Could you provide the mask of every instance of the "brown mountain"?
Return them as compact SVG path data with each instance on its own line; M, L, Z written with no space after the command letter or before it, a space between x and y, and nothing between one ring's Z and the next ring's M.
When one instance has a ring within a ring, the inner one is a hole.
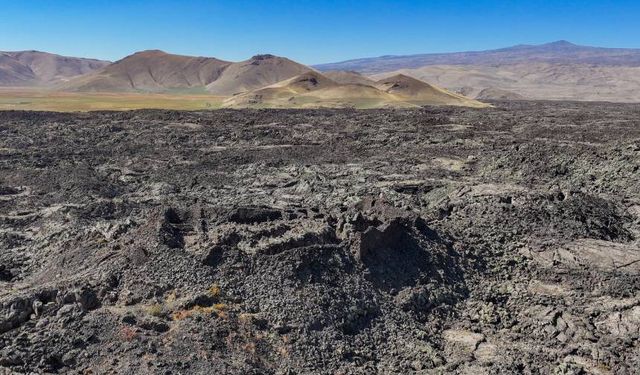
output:
M526 99L543 100L573 100L631 102L640 102L640 67L614 66L599 66L587 64L560 64L531 62L527 63L496 65L456 65L426 66L415 69L405 69L371 76L377 79L392 75L403 74L458 92L463 92L470 97L477 97L485 88L498 89L517 93Z
M292 78L287 79L271 85L253 90L240 94L234 95L224 103L228 106L232 106L236 107L243 106L276 106L285 105L292 102L295 97L309 93L338 85L337 83L318 72L313 71L309 71Z
M109 62L100 60L70 57L62 56L54 54L36 51L21 51L17 52L0 52L0 86L46 86L55 84L77 76L92 72L109 64Z
M227 66L231 63L213 58L176 55L157 50L150 50L136 53L103 68L93 73L73 79L59 88L66 90L77 91L136 91L159 92L170 90L179 90L202 89L208 84L217 79Z
M224 105L230 107L302 108L309 107L347 107L368 108L391 107L413 107L423 105L455 105L477 107L484 107L487 105L462 96L451 93L415 79L405 76L397 76L368 85L353 83L341 84L316 71L310 71L272 85L233 96L225 101Z
M546 100L581 100L627 102L640 102L640 49L605 48L582 46L563 41L539 45L523 45L495 50L452 53L399 56L387 56L368 58L314 66L321 71L336 70L353 70L376 79L401 74L407 75L471 97L488 98L519 98ZM505 92L518 93L504 95Z
M362 108L393 107L412 107L424 105L453 105L481 107L486 105L461 95L452 93L405 75L396 75L376 81L355 72L345 71L330 72L325 75L311 68L283 57L271 55L257 55L246 61L232 63L213 58L176 55L157 50L150 50L136 53L96 70L96 63L89 61L81 61L75 65L54 63L59 61L52 57L23 54L0 54L1 77L8 85L19 86L37 80L55 83L51 88L65 91L88 92L123 92L188 93L205 92L228 97L222 105L233 107L355 107Z
M207 91L220 95L232 95L265 87L314 70L306 66L285 58L272 55L257 55L248 60L232 64L227 67L218 79L207 85Z
M0 52L0 86L32 86L37 80L33 71L26 66L4 52Z
M476 107L481 107L485 106L484 104L459 94L454 93L432 85L426 82L401 74L397 74L377 81L377 86L380 90L396 96L407 102L440 105L460 105Z

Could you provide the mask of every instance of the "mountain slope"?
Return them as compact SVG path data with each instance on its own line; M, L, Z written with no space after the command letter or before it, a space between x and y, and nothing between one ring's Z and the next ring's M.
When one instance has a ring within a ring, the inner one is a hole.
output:
M213 58L176 55L157 50L137 52L98 71L72 80L60 87L61 89L75 91L137 91L160 92L170 90L183 90L203 88L208 84L217 79L226 67L232 63Z
M11 56L6 54L7 53L0 52L0 86L31 86L38 80L32 70L25 65L21 63Z
M89 73L108 65L109 62L100 60L70 57L62 56L54 54L36 51L20 51L16 52L0 52L0 86L43 86L50 85L84 74Z
M401 74L398 74L382 79L377 82L377 87L381 90L387 93L392 94L408 102L415 103L423 103L437 105L462 105L474 107L480 107L484 106L482 103L458 94L453 93L412 77Z
M269 86L261 90L273 89L278 90L284 90L289 92L298 94L327 88L337 86L338 84L321 73L313 71L309 71L294 77Z
M233 96L225 101L224 105L228 107L306 108L317 107L345 107L368 108L391 107L413 107L423 105L455 105L475 107L483 107L487 105L462 96L451 93L415 79L405 76L397 76L377 82L371 81L374 85L351 84L353 83L341 84L318 72L311 71L272 85Z
M627 102L640 102L640 67L608 66L597 66L586 64L521 63L501 65L449 65L427 66L415 69L404 69L375 75L371 78L378 79L397 74L404 74L458 92L463 92L470 97L476 97L483 90L489 88L514 92L528 99L545 100L577 100Z
M233 96L224 102L226 105L235 107L248 106L258 106L262 105L269 106L276 106L280 104L290 103L295 96L330 87L334 87L338 84L318 72L309 71L289 79L261 88Z
M640 49L601 48L576 45L565 41L560 41L541 45L521 45L497 50L431 54L425 54L401 56L384 56L351 60L335 63L317 65L313 67L321 71L340 70L350 70L369 74L405 69L417 68L429 65L480 65L526 63L532 62L588 64L611 66L640 66Z
M257 55L248 60L232 64L227 67L218 79L207 85L207 91L220 95L231 95L249 91L265 87L314 70L306 66L295 62L286 58L269 55Z

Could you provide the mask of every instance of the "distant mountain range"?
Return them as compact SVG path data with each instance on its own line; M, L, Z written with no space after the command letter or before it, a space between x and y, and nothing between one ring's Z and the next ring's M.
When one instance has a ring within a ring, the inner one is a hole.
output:
M72 60L79 68L74 72L59 64L50 66L50 79L34 78L34 75L22 74L24 79L9 79L2 81L4 86L38 86L56 91L79 92L108 92L191 93L205 93L226 97L222 106L231 107L353 107L366 108L390 106L395 107L410 107L428 104L482 107L487 105L480 102L436 87L408 76L398 75L380 80L373 80L354 72L333 72L326 76L314 69L286 58L272 55L257 55L247 60L235 63L208 57L197 57L176 55L157 50L150 50L135 53L113 63L89 63L83 59ZM16 64L6 64L4 77L14 77L27 68Z
M573 64L588 64L602 66L629 66L636 67L640 66L640 49L601 48L576 45L566 41L558 41L552 43L537 45L520 45L512 47L494 50L451 53L427 54L400 56L386 56L349 60L335 63L315 65L314 68L323 71L341 70L352 71L368 74L387 72L402 69L413 69L433 65L486 65L526 63Z
M367 58L309 67L286 58L270 55L258 55L242 62L229 62L210 57L199 57L175 55L156 50L138 52L113 63L100 60L66 57L36 51L0 52L0 87L39 87L58 91L99 92L207 93L230 98L224 102L229 106L365 106L407 106L427 104L443 104L481 106L479 102L467 98L511 100L532 99L567 100L604 100L624 102L640 102L640 49L591 48L561 41L540 45L524 45L488 51ZM395 82L390 86L385 81Z
M565 40L541 45L521 45L508 48L486 51L398 56L387 56L360 59L314 66L321 71L347 70L361 73L377 79L398 74L404 74L480 100L495 99L583 100L625 102L640 102L640 49L603 48L574 45Z

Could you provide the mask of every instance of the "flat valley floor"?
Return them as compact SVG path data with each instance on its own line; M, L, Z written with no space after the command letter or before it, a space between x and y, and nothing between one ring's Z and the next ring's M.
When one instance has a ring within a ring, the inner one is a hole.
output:
M490 109L432 108L409 110L227 110L186 112L153 110L90 113L0 112L0 373L237 374L484 374L635 374L640 364L640 105L596 103L500 102Z
M85 92L81 93L67 92L61 92L35 88L8 88L0 87L0 110L75 112L100 111L119 111L156 108L176 110L207 110L216 109L222 106L224 97L201 93L143 93L127 92L119 93Z

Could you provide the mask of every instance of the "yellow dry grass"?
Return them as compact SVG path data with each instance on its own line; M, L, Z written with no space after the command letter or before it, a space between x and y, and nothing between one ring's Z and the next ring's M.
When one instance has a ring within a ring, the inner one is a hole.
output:
M66 112L106 110L164 109L185 110L215 109L221 107L223 97L210 95L190 94L162 94L140 93L79 93L59 92L31 89L0 89L0 110L33 110Z
M196 305L189 309L180 310L175 312L171 315L174 321L183 320L194 316L195 315L210 315L214 313L221 318L226 318L227 316L226 309L227 311L227 305L223 303L219 303L212 306L200 306Z
M320 88L308 91L295 85L278 84L262 89L231 97L227 97L196 93L81 93L52 91L24 88L0 88L0 110L29 110L67 112L80 112L108 110L164 109L177 110L204 110L228 107L235 108L342 108L346 107L362 109L391 107L400 108L414 108L423 105L462 105L472 107L485 107L485 104L449 93L451 101L428 97L415 97L391 94L370 86L354 84L345 84L325 83Z

